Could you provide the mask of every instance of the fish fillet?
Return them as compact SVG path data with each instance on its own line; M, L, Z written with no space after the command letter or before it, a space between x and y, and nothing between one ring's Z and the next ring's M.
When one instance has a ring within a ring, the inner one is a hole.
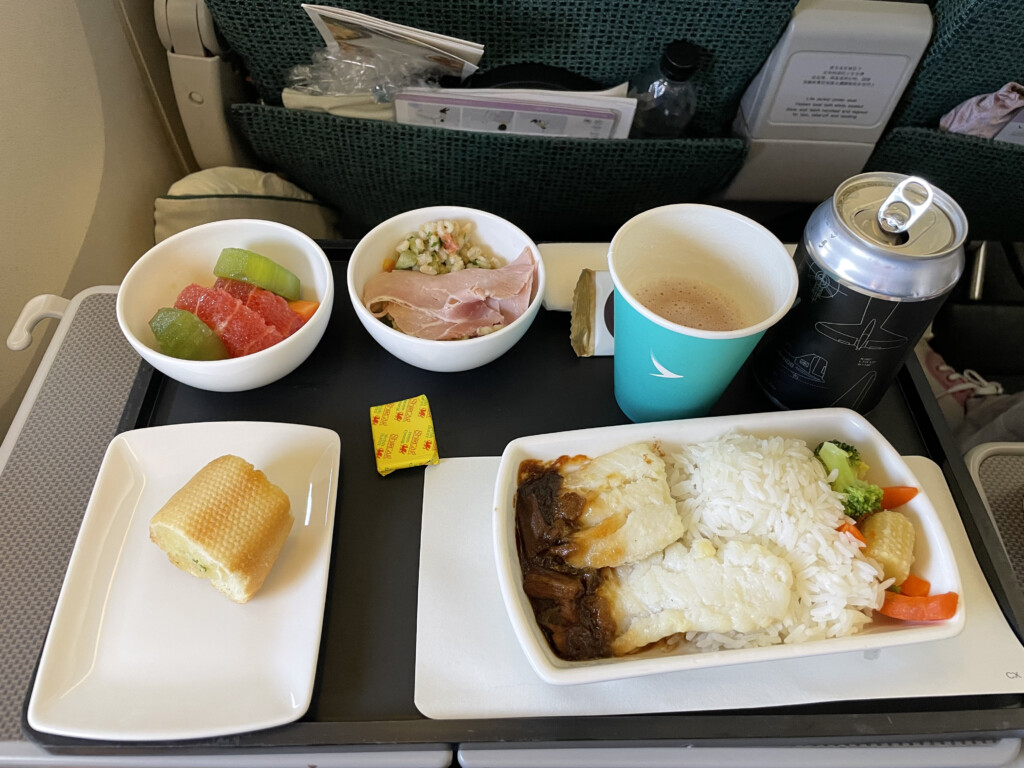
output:
M746 633L763 629L785 616L792 598L793 573L789 563L757 543L729 541L718 551L707 539L699 539L688 549L678 542L639 563L602 571L603 582L597 593L611 605L617 631L611 647L617 657L632 652L671 635L693 631Z
M586 461L563 474L563 492L573 492L585 497L585 506L578 520L579 530L574 532L567 543L552 549L570 565L577 568L602 568L637 562L661 550L681 537L685 530L668 485L665 462L650 444L639 442Z

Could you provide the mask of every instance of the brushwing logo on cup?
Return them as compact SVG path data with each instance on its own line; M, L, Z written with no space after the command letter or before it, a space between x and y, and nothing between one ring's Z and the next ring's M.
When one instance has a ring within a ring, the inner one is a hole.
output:
M652 350L650 355L652 364L654 365L658 372L649 374L652 376L663 378L683 378L683 374L677 374L669 370L657 361Z

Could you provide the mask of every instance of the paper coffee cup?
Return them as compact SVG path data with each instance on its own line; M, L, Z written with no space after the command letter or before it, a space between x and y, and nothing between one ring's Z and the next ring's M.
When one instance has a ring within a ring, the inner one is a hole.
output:
M797 295L797 270L786 248L770 231L746 217L723 208L696 204L677 204L648 210L630 219L618 230L609 247L608 262L614 285L614 383L616 400L625 414L634 422L705 416L734 377L766 330L787 314Z

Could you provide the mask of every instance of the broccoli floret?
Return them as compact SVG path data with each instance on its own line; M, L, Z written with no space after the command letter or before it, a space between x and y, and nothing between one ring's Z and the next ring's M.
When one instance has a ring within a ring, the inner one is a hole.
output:
M862 479L867 467L861 459L859 452L854 446L837 441L826 441L815 449L815 455L823 464L827 474L831 475L835 471L837 476L831 483L832 490L843 495L843 503L846 514L856 521L880 509L883 489Z
M855 467L858 477L863 477L868 468L866 464L862 461L859 450L853 445L837 440L827 441L831 447L836 447L848 454L848 462ZM822 448L826 443L822 441L814 450L814 455L820 459L819 454Z
M850 485L840 492L844 494L843 504L846 514L858 521L871 514L881 509L882 489L878 486L861 481L857 481L861 485Z

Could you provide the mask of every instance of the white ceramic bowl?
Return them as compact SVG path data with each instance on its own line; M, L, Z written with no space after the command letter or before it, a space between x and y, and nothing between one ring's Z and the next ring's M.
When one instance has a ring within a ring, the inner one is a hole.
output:
M520 438L509 443L501 457L493 501L493 541L500 588L513 629L524 652L539 677L552 684L590 683L693 669L759 661L791 659L847 651L862 651L952 637L964 628L965 616L961 580L950 542L936 510L924 491L900 509L913 519L916 531L914 574L931 581L933 594L952 591L961 596L955 616L947 621L928 623L900 622L877 615L859 634L811 642L696 653L684 643L675 653L641 652L623 657L573 662L556 657L535 619L528 597L524 593L515 532L515 499L518 467L524 459L551 460L563 455L596 456L639 441L658 441L667 452L680 444L718 438L732 430L764 437L776 435L805 440L811 447L826 439L839 439L857 446L871 470L868 478L881 485L923 486L897 452L865 418L850 410L836 408L703 418L598 428Z
M373 338L384 348L396 357L416 367L437 372L453 372L473 369L493 361L513 347L525 333L536 317L542 303L545 284L545 270L536 244L520 229L513 224L493 214L470 208L454 206L434 206L405 212L380 223L360 240L351 254L347 274L348 293L357 317ZM511 263L525 248L531 248L537 268L531 301L523 315L502 329L477 338L443 341L423 339L407 335L388 326L369 311L362 301L363 288L370 277L382 270L385 259L395 254L395 247L402 239L425 223L439 219L454 219L473 222L473 242L488 247L496 255Z
M157 370L178 381L205 390L228 392L248 390L265 385L281 378L295 369L310 355L325 332L333 305L334 285L330 264L322 249L308 235L282 224L265 220L246 219L215 221L180 232L156 244L131 267L120 285L116 303L117 320L123 333L134 349ZM192 282L211 287L216 279L212 270L224 247L246 248L272 259L294 273L301 282L301 299L320 301L320 306L302 328L274 346L247 356L213 361L195 361L178 359L159 352L156 340L148 324L158 309L172 306L179 292Z

